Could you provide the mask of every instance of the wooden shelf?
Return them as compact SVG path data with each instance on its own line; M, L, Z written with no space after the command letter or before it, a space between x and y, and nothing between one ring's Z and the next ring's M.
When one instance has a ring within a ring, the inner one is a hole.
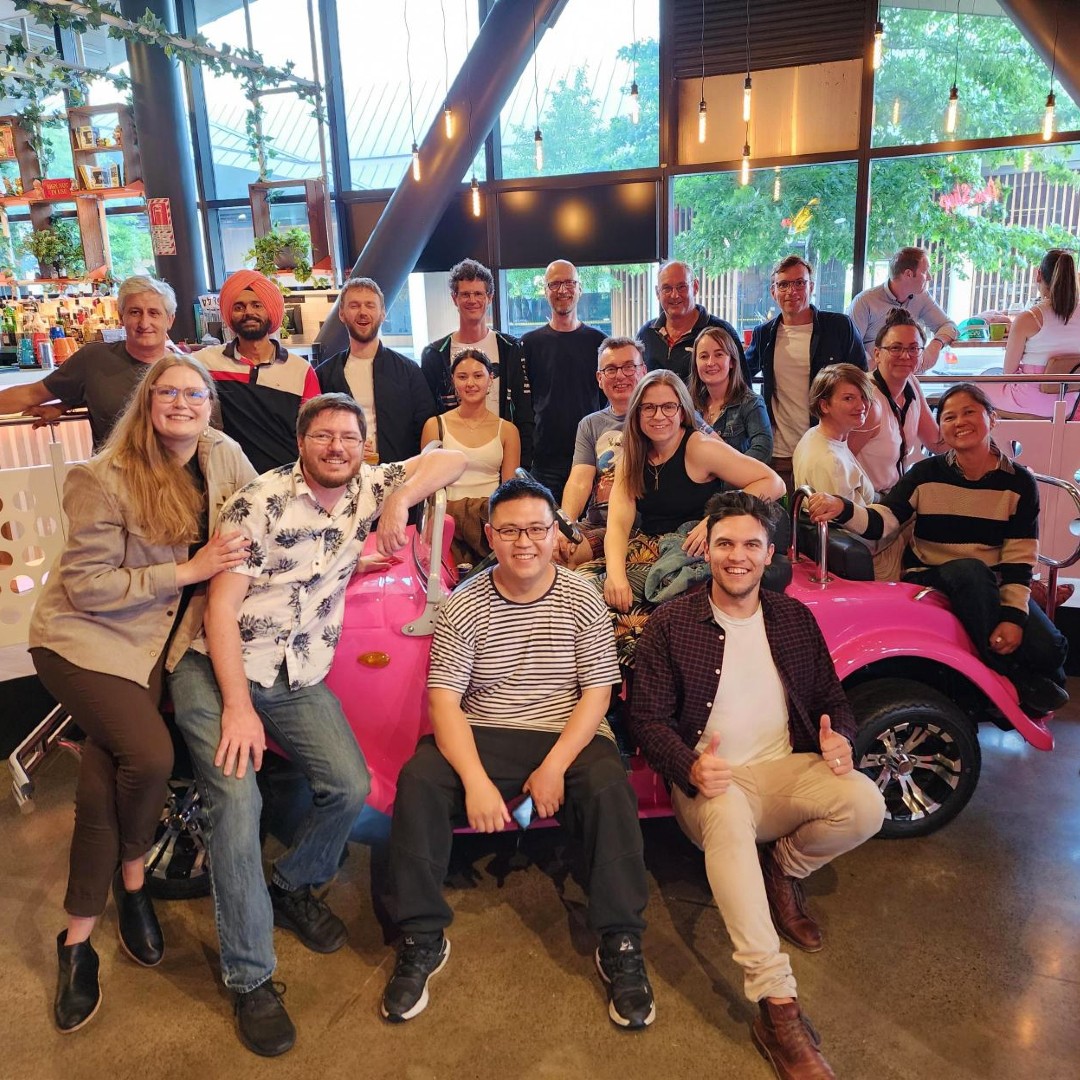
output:
M74 189L70 192L60 196L29 195L0 197L0 206L11 207L65 203L71 203L80 198L88 198L104 200L127 198L145 198L144 188L142 182L138 182L121 187L94 189Z
M124 147L120 144L112 144L108 146L102 146L90 148L86 147L72 147L72 155L95 155L103 153L123 153Z

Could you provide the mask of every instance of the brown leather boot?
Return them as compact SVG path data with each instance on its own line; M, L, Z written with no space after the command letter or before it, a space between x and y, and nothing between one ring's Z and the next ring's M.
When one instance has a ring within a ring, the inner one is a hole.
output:
M783 871L776 860L774 845L770 844L760 848L760 859L765 888L773 921L780 936L807 952L821 951L823 945L823 937L821 929L806 909L805 895L800 882Z
M819 1049L820 1040L814 1028L802 1014L797 1001L784 1004L776 1004L764 999L759 1002L760 1012L752 1027L752 1039L759 1052L770 1063L780 1080L835 1080L835 1074Z

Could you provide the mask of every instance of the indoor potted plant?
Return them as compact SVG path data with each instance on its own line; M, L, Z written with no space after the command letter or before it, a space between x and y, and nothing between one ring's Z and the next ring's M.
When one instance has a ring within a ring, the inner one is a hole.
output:
M19 242L18 249L20 254L30 254L39 262L40 278L76 277L86 272L78 226L72 221L59 221L53 227L31 231Z
M245 258L255 260L255 270L271 276L276 270L290 270L298 282L307 282L310 278L313 270L309 259L310 245L308 233L297 225L283 232L274 229L255 239L253 248L247 252Z

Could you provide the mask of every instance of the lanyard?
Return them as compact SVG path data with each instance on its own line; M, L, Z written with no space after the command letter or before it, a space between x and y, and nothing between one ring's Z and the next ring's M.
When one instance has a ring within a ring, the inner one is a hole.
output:
M900 443L900 451L897 463L897 480L904 474L904 463L910 448L906 445L905 430L905 423L908 412L916 397L916 393L909 382L905 382L903 389L904 400L902 407L897 405L893 396L879 370L875 369L872 376L874 383L881 391L892 412L898 423Z

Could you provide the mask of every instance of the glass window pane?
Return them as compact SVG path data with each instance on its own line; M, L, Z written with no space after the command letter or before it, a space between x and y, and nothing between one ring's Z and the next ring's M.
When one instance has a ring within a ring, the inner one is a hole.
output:
M555 26L538 41L535 69L531 61L500 116L503 177L582 173L657 166L659 159L658 96L659 68L659 0L642 0L614 7L585 0L568 0ZM632 122L630 91L635 75L639 90L640 121ZM535 135L538 113L543 139L543 169L537 169Z
M343 80L352 182L354 190L396 188L411 163L411 147L414 136L419 144L442 111L448 85L453 83L478 30L477 0L453 3L442 0L410 0L407 6L400 3L375 5L338 0L339 37L342 42L365 40L379 42L378 47L364 50L363 62L351 61L348 48L343 50ZM466 131L467 116L455 113L452 121L457 135ZM485 179L483 148L477 155L476 172L479 179ZM411 98L405 57L412 71Z
M918 5L924 10L882 4L879 13L885 29L883 63L875 78L874 145L883 146L939 142L950 138L945 125L949 92L955 76L959 97L955 135L959 140L1035 133L1041 128L1050 81L1050 71L1004 11L992 0L979 5L979 14L972 14L970 5L962 4L958 29L956 0L934 0ZM1064 130L1080 128L1080 111L1059 84L1055 83L1057 129ZM1068 4L1059 5L1063 18ZM988 8L997 10L995 14L982 14Z
M211 221L216 217L220 238L224 277L251 264L245 257L255 242L250 209L246 207L233 207L211 212Z
M814 304L823 310L842 311L850 300L854 234L856 165L840 163L751 171L749 184L743 186L737 173L716 173L677 177L675 183L675 255L695 268L701 284L700 303L744 332L778 314L769 290L771 267L786 254L799 253L815 268Z
M1080 233L1080 146L1073 144L1028 150L1018 149L874 161L871 173L871 212L868 224L867 287L887 279L889 258L903 245L927 248L933 279L928 289L955 322L991 311L1016 311L1028 305L1035 297L1033 270L1049 247L1066 246L1075 251Z
M106 221L112 264L112 275L119 281L136 274L156 275L148 218L145 213L107 214Z

